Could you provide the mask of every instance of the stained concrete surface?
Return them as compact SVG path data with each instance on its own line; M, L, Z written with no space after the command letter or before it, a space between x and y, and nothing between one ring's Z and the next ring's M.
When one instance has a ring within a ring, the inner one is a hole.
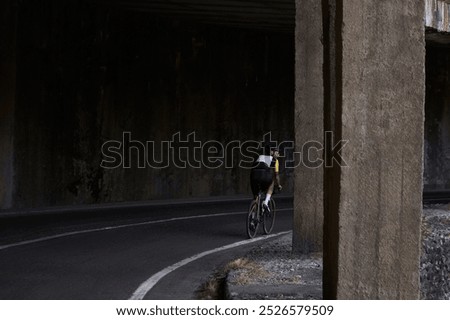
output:
M423 139L425 87L425 28L423 24L424 11L416 3L399 1L379 2L364 0L330 1L330 22L331 30L329 46L330 56L330 90L324 92L330 97L331 118L328 126L335 132L337 140L349 140L341 154L348 167L335 166L325 172L325 188L324 271L324 299L418 299L419 295L420 226L421 218Z
M14 139L12 134L14 125L16 74L16 49L17 10L15 1L2 1L0 5L0 107L0 208L5 207L11 207L13 201L14 179Z
M306 253L322 250L323 226L323 167L320 162L323 158L321 147L316 145L323 143L324 139L323 120L324 122L323 97L324 92L322 75L323 61L322 28L321 2L313 0L301 0L296 2L298 11L295 41L297 49L295 57L296 61L295 68L297 73L295 107L295 140L297 152L308 152L308 154L303 153L301 157L306 161L296 168L295 175L295 203L293 245L295 252ZM308 151L302 146L311 147Z
M233 169L177 169L173 165L165 169L137 169L137 155L133 152L134 168L107 170L100 168L102 143L109 140L122 141L123 132L131 131L131 140L156 142L155 159L160 157L159 143L180 131L182 139L195 130L197 139L203 142L214 140L225 143L235 140L261 140L264 133L271 131L277 141L293 140L294 72L294 46L291 34L213 26L160 18L143 13L81 0L60 1L48 0L40 2L24 0L18 8L17 55L17 84L14 118L2 135L2 139L14 139L14 151L8 148L1 156L1 161L14 159L14 190L7 185L11 200L0 202L0 208L16 209L66 205L242 194L249 194L249 171L238 168L238 158L234 158ZM288 192L293 189L292 170L282 171L283 185ZM11 170L2 163L2 170Z

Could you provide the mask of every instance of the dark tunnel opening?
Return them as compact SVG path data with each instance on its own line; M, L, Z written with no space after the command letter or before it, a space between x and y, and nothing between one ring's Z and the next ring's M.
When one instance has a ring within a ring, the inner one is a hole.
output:
M450 195L450 101L450 38L447 34L434 32L433 30L427 30L426 63L426 91L425 114L424 179L424 195L425 199L433 199L438 202L441 199L448 199Z

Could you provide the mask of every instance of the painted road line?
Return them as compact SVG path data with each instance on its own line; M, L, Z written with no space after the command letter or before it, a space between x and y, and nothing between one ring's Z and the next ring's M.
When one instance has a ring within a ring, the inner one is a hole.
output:
M35 239L23 241L15 243L0 246L0 251L10 248L31 244L52 240L71 236L97 232L107 231L120 229L133 227L163 223L186 220L207 218L214 217L243 214L247 213L246 211L244 212L234 212L213 214L196 216L181 217L159 220L128 224L100 228L77 231L69 232ZM286 211L293 210L293 208L288 208L284 209L279 209L276 211Z
M203 252L183 260L172 265L158 272L141 284L138 288L128 300L142 300L153 287L164 277L170 273L194 261L204 257L208 255L212 254L244 245L260 241L279 236L287 234L293 231L287 231L279 233L242 241Z

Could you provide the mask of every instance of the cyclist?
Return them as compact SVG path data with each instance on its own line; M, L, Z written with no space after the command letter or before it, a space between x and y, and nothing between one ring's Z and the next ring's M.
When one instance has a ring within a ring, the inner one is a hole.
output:
M283 189L280 183L279 172L279 160L278 162L279 152L276 147L271 147L268 143L264 147L264 151L262 155L259 156L251 172L250 179L251 188L255 199L257 198L259 192L262 191L266 193L266 197L263 203L263 211L270 211L268 204L273 193L275 184L279 190Z

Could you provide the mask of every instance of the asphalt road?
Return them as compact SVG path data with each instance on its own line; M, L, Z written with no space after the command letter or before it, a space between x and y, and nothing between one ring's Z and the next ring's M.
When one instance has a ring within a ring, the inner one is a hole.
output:
M95 209L79 212L67 210L29 217L0 219L0 299L129 299L140 285L156 273L182 260L206 251L245 240L245 219L248 201L231 201L151 206L142 206ZM242 254L254 244L250 244L208 255L194 261L166 275L145 295L144 299L191 299L196 289L216 267ZM278 210L276 223L273 233L290 230L292 224L292 198L280 198L277 202Z

